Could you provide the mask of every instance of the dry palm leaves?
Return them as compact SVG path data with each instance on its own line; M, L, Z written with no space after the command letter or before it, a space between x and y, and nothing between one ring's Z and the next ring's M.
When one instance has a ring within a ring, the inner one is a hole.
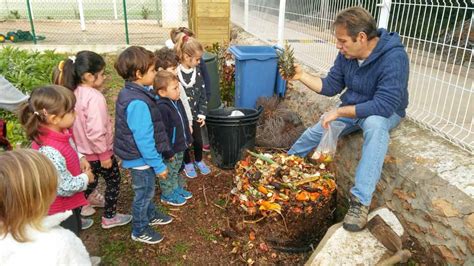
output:
M272 97L270 98L262 98L258 99L257 104L259 106L263 106L264 110L260 119L257 125L256 145L262 147L285 148L289 148L303 132L306 129L300 119L299 115L287 108L284 102L281 102L278 97Z
M333 173L329 171L324 163L317 165L305 162L303 158L288 155L283 153L267 154L259 154L248 151L249 155L243 160L236 165L236 173L234 179L235 186L232 191L234 195L234 202L250 215L260 214L267 215L273 212L280 214L290 212L295 214L306 213L310 213L316 208L326 203L331 197L335 191L336 187Z

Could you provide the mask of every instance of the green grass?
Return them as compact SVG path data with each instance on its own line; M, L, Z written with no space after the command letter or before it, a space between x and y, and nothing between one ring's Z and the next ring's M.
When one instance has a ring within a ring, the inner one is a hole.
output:
M183 256L184 255L189 251L190 247L189 245L183 242L177 242L171 249L169 252L162 254L157 255L156 257L156 261L157 261L164 264L181 265L185 265L184 261Z
M198 228L197 231L198 234L206 240L209 241L217 241L217 237L213 234L208 232L206 229L202 228Z
M226 203L226 200L221 198L216 200L215 199L215 204L220 205L218 206L224 207Z
M117 261L117 257L118 258L127 251L127 244L125 242L116 240L112 240L112 241L106 243L101 246L101 252L102 256L101 258L103 263L109 265L118 265L119 261Z
M189 245L183 242L178 242L178 244L177 242L173 248L174 253L179 254L177 255L182 255L186 254L189 249Z

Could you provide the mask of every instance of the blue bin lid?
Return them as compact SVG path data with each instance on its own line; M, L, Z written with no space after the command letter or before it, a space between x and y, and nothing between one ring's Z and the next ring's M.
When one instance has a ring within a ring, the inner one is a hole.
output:
M231 46L228 50L235 56L237 60L258 60L262 61L275 58L278 57L274 48L270 46Z

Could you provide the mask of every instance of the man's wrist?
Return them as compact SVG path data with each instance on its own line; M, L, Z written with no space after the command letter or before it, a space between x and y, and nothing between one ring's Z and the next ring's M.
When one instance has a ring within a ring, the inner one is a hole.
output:
M301 75L299 79L299 80L303 82L304 78L305 80L307 75L305 71L302 71Z

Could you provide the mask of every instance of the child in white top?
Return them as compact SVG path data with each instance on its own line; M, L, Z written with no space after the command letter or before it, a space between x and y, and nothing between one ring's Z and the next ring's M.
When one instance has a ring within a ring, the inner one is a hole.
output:
M47 157L36 151L21 149L0 154L0 265L91 265L91 259L84 245L78 237L72 232L59 226L60 223L71 215L71 211L47 216L48 208L55 198L58 181L57 172L51 161ZM94 258L94 265L98 259Z

